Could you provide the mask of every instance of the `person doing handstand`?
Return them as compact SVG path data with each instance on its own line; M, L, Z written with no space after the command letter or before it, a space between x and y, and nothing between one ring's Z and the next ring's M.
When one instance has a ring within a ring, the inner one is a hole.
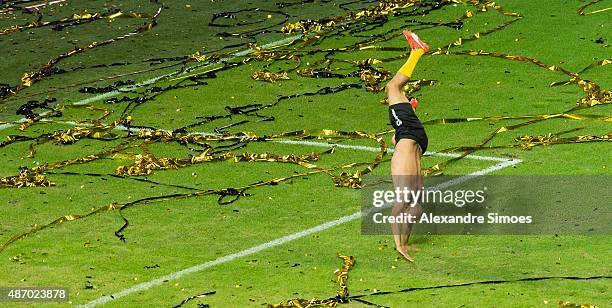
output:
M420 190L422 186L421 169L421 157L427 148L428 140L424 127L416 115L415 110L418 103L416 99L408 99L402 89L405 84L410 80L414 69L421 56L427 52L429 47L414 33L406 29L403 33L410 45L411 51L407 61L386 85L386 92L389 104L389 119L395 131L392 141L395 147L391 162L391 173L395 187L402 189L407 188L413 191ZM418 250L409 246L408 242L413 224L407 223L405 224L392 224L392 229L397 252L408 261L413 262L409 252ZM392 209L393 216L397 216L406 213L411 215L417 219L422 215L422 208L416 202L396 202Z

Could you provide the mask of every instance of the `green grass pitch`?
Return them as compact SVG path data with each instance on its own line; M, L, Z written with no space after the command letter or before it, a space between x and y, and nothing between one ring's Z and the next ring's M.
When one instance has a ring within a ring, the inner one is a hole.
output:
M304 40L279 30L289 22L346 16L379 4L375 1L139 1L0 1L0 30L37 20L37 13L23 13L22 8L38 4L43 23L86 13L106 15L98 20L64 20L62 29L42 25L0 34L0 90L15 89L25 72L33 72L65 51L121 36L147 23L161 6L155 27L103 46L94 47L59 61L54 72L0 101L0 140L14 135L33 137L90 125L106 111L110 113L100 121L109 124L130 116L133 127L172 130L204 120L206 116L227 115L226 107L275 104L250 115L238 114L186 128L187 133L214 133L216 128L229 133L252 132L261 136L304 130L362 131L374 134L390 130L383 92L367 91L358 73L344 78L309 78L291 69L322 68L328 56L330 72L349 75L356 70L355 60L394 58L373 66L393 73L405 62L406 42L399 34L404 27L414 29L437 53L422 56L413 78L435 81L412 94L421 101L416 113L423 122L444 118L560 114L572 108L586 94L576 83L550 86L571 79L568 75L527 62L497 57L457 54L466 51L483 51L530 58L577 74L593 63L601 63L578 74L610 95L602 104L570 112L587 118L556 117L498 133L486 146L519 144L512 138L570 131L560 137L595 136L609 141L537 146L527 150L514 146L478 150L472 154L521 161L492 171L496 175L610 175L610 145L612 70L611 60L612 12L609 1L597 1L578 12L589 0L497 1L484 12L469 1L451 1L422 14L411 14L412 10L431 8L432 1L402 9L373 21L337 21L332 27L307 33L306 38L323 35L317 42L294 51L294 57L271 61L243 51L272 43L274 53L296 49ZM133 164L135 155L151 153L156 157L185 158L198 153L200 146L154 141L144 146L141 138L104 140L84 138L68 145L52 141L35 143L36 155L30 156L31 140L0 146L0 178L14 176L24 169L109 151L126 141L127 149L89 162L54 168L43 174L56 185L49 187L0 187L0 246L16 235L66 215L83 214L110 204L124 204L145 198L235 188L275 178L292 177L275 185L256 186L232 204L218 204L218 195L191 196L137 204L122 211L105 211L83 218L56 224L12 242L0 252L0 287L64 287L70 290L69 303L1 302L2 307L61 307L93 303L128 289L126 294L100 304L105 307L174 307L190 296L215 291L211 295L189 301L183 307L245 307L275 304L294 298L328 299L339 290L334 271L342 264L335 254L355 256L356 263L347 276L350 296L414 288L425 288L407 292L364 296L359 298L387 307L557 307L559 300L606 307L612 303L611 279L514 281L530 277L569 276L612 276L612 242L610 236L530 235L417 236L412 240L419 249L413 264L396 259L391 235L361 235L357 219L289 240L285 238L360 211L360 190L335 186L328 173L299 174L314 170L292 163L220 160L128 177L114 176L116 167ZM352 163L370 163L378 153L358 147L380 147L368 138L320 139L313 142L341 143L334 153L323 153L330 147L278 142L252 142L230 149L237 154L270 152L277 155L322 153L314 163L321 168L335 168L330 175L361 170L364 166L337 168ZM523 123L525 118L426 125L432 152L477 144L496 129ZM47 117L20 131L18 108L31 100L53 99L50 108L64 106L60 117ZM106 97L78 91L82 86L103 87L125 79L140 83L169 74L153 83ZM463 158L442 168L445 175L464 175L493 167L498 161ZM289 79L272 82L253 80L252 73L288 71ZM320 50L342 48L376 38L385 38L366 46L383 46L325 53ZM111 98L144 96L156 96L142 103L106 102ZM388 176L390 156L388 152L371 174ZM515 18L496 11L494 5L523 17L492 33L486 32ZM424 168L446 161L447 156L431 155L423 157ZM511 282L439 288L428 287L498 280ZM209 62L185 61L196 52L211 58ZM122 241L114 234L124 223L123 215L129 222ZM480 38L454 45L445 53L448 44L480 34ZM226 63L237 65L202 77L201 73L222 67ZM184 275L175 273L203 264L205 268ZM354 299L341 307L368 307ZM155 87L165 88L177 85L190 85L156 93ZM115 129L109 133L125 136L126 130ZM278 245L267 245L278 239L288 240ZM107 17L120 9L124 16ZM343 91L321 93L327 87ZM387 145L391 134L381 134Z

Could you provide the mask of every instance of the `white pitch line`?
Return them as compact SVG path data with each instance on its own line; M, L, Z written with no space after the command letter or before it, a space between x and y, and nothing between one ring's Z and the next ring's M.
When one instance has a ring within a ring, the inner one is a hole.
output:
M335 144L336 143L317 142L301 140L273 140L272 142L280 143L321 147L332 147L365 151L374 152L380 151L379 147L355 145ZM503 162L509 161L513 160L499 157L475 155L471 154L464 157L471 159L485 161L490 161ZM448 153L429 151L424 154L424 156L436 156L457 158L461 156L461 154L453 153ZM85 123L81 123L70 121L60 123L63 124L78 126L92 126L91 124ZM215 133L203 132L192 132L193 135L203 135L205 136L216 135ZM0 130L13 126L15 126L15 124L8 123L0 125ZM114 129L123 131L127 131L128 129L122 125L118 125ZM129 129L133 132L145 131L149 129L131 128ZM386 149L390 153L394 152L394 148L390 147ZM166 132L172 132L172 130L158 129L158 130ZM48 119L44 119L40 121L45 123Z
M362 213L359 211L350 215L344 216L308 229L291 234L238 252L218 258L214 260L206 262L142 283L133 286L113 294L100 297L77 307L93 307L104 304L122 297L138 292L143 291L162 284L169 281L175 280L187 275L198 272L211 267L232 261L236 259L254 254L264 250L278 246L330 228L350 222L361 217ZM514 160L507 160L490 167L436 185L432 189L439 190L468 181L474 178L520 163L521 160L516 159Z
M5 124L0 124L0 130L2 130L12 127L16 126L15 124L11 123L3 123Z
M375 152L381 151L379 147L352 145L336 144L320 142L316 142L299 140L277 140L273 142L291 144L306 145L322 147L333 147L350 149L366 151ZM478 160L504 162L512 159L509 159L497 157L474 155L467 155L466 158ZM438 156L451 157L455 158L461 156L461 154L453 153L445 153L439 152L427 151L423 156ZM395 149L389 147L387 152L393 153Z
M164 78L179 74L179 72L173 72L166 74L162 75L149 79L137 84L129 86L124 87L117 90L102 94L89 98L85 99L72 103L72 105L83 105L87 104L117 95L123 92L135 89L140 87L149 85L154 83ZM239 57L247 55L255 51L256 50L251 49L247 49L236 53L231 57L222 58L214 62L212 62L201 68L206 68L211 66L216 63L233 60ZM302 35L295 35L289 37L266 44L261 46L263 48L269 48L274 47L288 43L294 40L302 37Z
M319 142L300 140L272 140L272 142L286 144L304 145L308 146L327 147L335 147L339 148L350 149L373 152L380 152L380 147L353 145L337 144L333 143ZM491 161L502 162L511 161L512 159L488 156L472 155L467 155L466 158L470 159L486 161ZM429 151L424 154L424 156L434 156L451 157L455 158L461 156L461 154L453 153L446 153ZM193 132L190 134L208 136L212 135L218 135L218 134L206 132ZM115 129L126 131L127 128L119 124ZM147 129L130 128L131 131L146 131ZM390 147L386 149L390 153L394 153L394 148ZM73 122L66 122L66 124L75 125L79 125L79 123ZM160 131L171 132L171 130L159 129Z
M306 236L315 233L349 222L361 217L361 212L357 212L350 215L341 217L335 220L295 233L280 238L248 249L207 262L143 283L136 285L112 295L101 297L78 307L92 307L106 303L118 298L137 292L149 289L152 287L162 284L166 281L175 280L186 275L193 273L246 256L274 247L281 245ZM507 160L502 158L472 155L468 155L466 158L481 160L496 161L503 161L498 164L450 181L442 183L436 186L439 189L461 183L469 180L475 177L486 174L520 163L520 160ZM172 73L161 75L131 86L125 87L118 90L102 94L75 102L73 105L83 105L114 96L121 93L121 91L126 91L152 84L164 78L177 74L177 71ZM279 140L280 143L308 145L315 146L335 146L339 148L344 148L378 152L379 148L374 147L324 143L320 142L285 140ZM269 48L284 44L301 37L301 35L297 35L263 45L262 48ZM220 59L219 61L228 61L249 54L255 50L248 49L234 54L234 57ZM430 152L429 154L437 156L458 157L460 154ZM15 124L9 123L4 124L0 124L0 130L15 126ZM390 153L394 150L389 148Z
M167 281L175 280L183 276L193 273L224 263L262 251L306 236L356 219L360 217L360 211L351 215L345 216L335 220L295 233L276 239L266 243L243 250L239 252L221 257L215 260L206 262L162 277L139 284L108 296L104 296L94 300L84 305L77 306L80 307L94 307L124 296L137 292L142 291L161 284Z
M179 74L180 76L180 72L172 72L149 79L137 84L121 88L113 91L98 95L72 103L72 105L85 105L93 102L112 97L126 91L132 90L144 86L152 84L164 78ZM302 37L302 35L295 35L263 45L260 48L270 48L285 44ZM256 50L251 49L247 49L233 54L233 57L223 58L202 67L203 68L209 67L215 63L232 60L238 57L248 55ZM16 126L16 124L10 123L0 124L0 130L2 130ZM25 122L27 118L23 118L15 122Z

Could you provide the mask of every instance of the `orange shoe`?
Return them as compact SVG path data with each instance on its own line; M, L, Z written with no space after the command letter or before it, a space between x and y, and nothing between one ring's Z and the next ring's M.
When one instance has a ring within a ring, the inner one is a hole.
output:
M416 110L416 109L418 105L418 100L415 98L411 98L409 102L414 110Z
M409 43L412 50L420 49L424 49L423 50L425 54L429 49L429 46L424 42L414 33L409 30L404 30L403 33Z

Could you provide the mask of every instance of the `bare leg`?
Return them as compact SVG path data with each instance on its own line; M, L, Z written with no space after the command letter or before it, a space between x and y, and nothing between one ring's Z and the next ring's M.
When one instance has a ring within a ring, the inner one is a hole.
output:
M421 151L419 146L414 140L406 139L401 139L396 145L394 153L391 162L391 174L393 178L394 186L402 189L406 187L413 191L420 189L420 161ZM407 261L413 261L408 253L409 247L408 243L412 226L411 224L394 224L392 227L396 249ZM422 213L422 209L418 204L411 208L409 204L397 203L392 210L392 213L395 217L404 213L410 214L418 219Z
M406 187L411 191L417 191L422 188L421 171L420 161L422 153L420 146L414 140L408 139L395 140L395 134L392 141L395 147L391 162L391 173L395 187L402 190ZM405 84L409 81L413 71L419 59L429 48L426 44L419 39L415 34L409 31L404 31L404 34L409 42L411 47L411 52L406 64L404 64L386 86L386 92L388 101L390 106L401 103L408 103L409 101L402 89ZM403 225L393 224L392 227L396 249L405 259L412 262L412 258L408 253L409 248L408 243L413 224L407 223ZM413 208L408 204L400 203L396 203L392 211L393 215L397 216L403 213L407 213L412 215L418 219L422 213L422 208L416 203Z
M409 101L408 99L402 90L402 88L410 79L410 78L398 72L387 84L385 89L389 103L389 105L392 105L400 103L404 103Z
M399 188L408 187L412 188L414 184L408 182L412 177L420 174L420 151L418 146L415 141L407 139L403 139L396 143L395 134L392 139L395 149L391 162L391 173L394 182L394 186ZM399 72L386 84L386 93L390 105L408 102L408 99L402 90L403 85L411 79L407 76ZM412 258L408 253L408 244L411 228L410 224L392 224L392 228L396 250L407 260L413 262ZM396 203L392 210L392 215L395 216L410 212L410 206L402 203ZM418 155L419 159L414 158Z
M416 171L415 175L410 175L410 189L413 191L420 191L423 187L421 172L421 161L422 152L420 146L417 145L416 151L414 151L414 155L413 160L416 164L415 171ZM402 244L406 251L407 252L417 252L420 250L413 246L409 246L408 243L413 224L404 224L404 227L402 231ZM419 219L423 213L423 209L419 203L415 203L414 206L408 208L408 214L410 214L417 219Z

